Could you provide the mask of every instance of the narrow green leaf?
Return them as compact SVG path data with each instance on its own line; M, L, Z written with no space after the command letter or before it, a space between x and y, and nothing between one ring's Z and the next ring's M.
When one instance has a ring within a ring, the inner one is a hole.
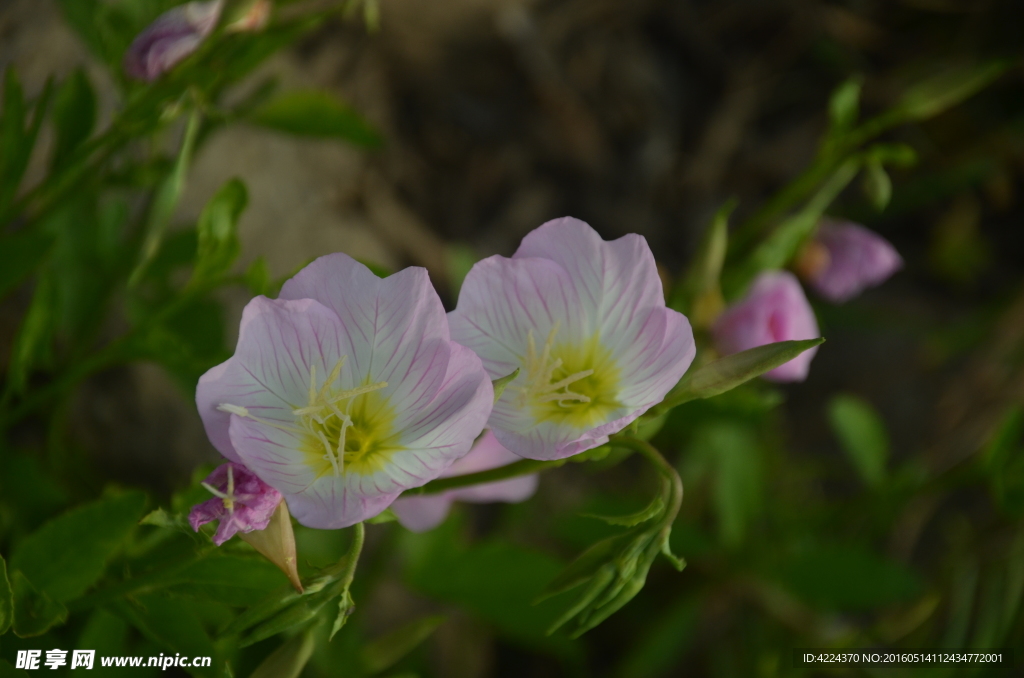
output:
M908 88L894 110L907 119L920 120L931 118L954 106L983 89L1004 73L1011 64L1003 61L993 61L976 65L955 67L931 77Z
M338 606L338 610L328 640L331 641L334 637L345 625L348 619L355 610L355 604L348 589L345 589L339 597Z
M250 678L298 678L311 657L315 647L315 639L311 631L307 630L291 638L283 644L266 658L250 676Z
M445 620L445 616L427 616L413 621L389 633L374 639L364 646L361 653L361 658L363 665L368 673L375 674L385 671L393 666L433 634L437 627Z
M197 258L193 278L194 282L210 280L228 271L240 251L240 245L237 234L237 222L248 201L246 186L236 178L228 181L209 201L200 215L197 226L198 240Z
M880 161L871 159L866 163L863 184L863 189L867 198L878 211L884 211L892 196L892 181Z
M600 541L592 545L552 579L534 601L535 604L560 593L571 590L593 578L606 564L620 553L635 551L637 535L632 532L625 532Z
M150 209L146 231L139 255L139 260L128 281L129 286L136 286L158 253L166 231L184 187L187 172L198 135L202 115L197 111L193 111L188 120L179 152L173 168L157 189Z
M0 298L2 298L31 273L43 262L53 243L53 237L49 234L30 228L16 232L0 239Z
M516 368L513 372L505 376L492 381L494 392L494 402L496 403L500 398L506 388L520 373L520 368Z
M73 600L84 592L101 576L106 564L135 527L141 517L146 500L144 493L133 491L80 506L50 521L19 543L11 558L10 568L32 573L34 586L58 602Z
M42 275L39 280L27 312L18 331L12 351L8 371L6 387L10 392L20 392L24 390L31 372L50 355L51 344L56 322L55 314L56 298L55 283L51 275Z
M835 136L845 132L852 128L858 119L860 98L862 86L862 78L856 77L847 80L840 84L832 93L829 102L830 135Z
M659 413L694 399L710 398L730 390L793 359L805 351L820 345L824 342L824 338L807 340L776 342L730 355L687 372L678 384L671 390L662 403L655 408Z
M828 414L830 423L834 432L858 473L866 484L875 488L884 480L889 453L889 442L884 423L879 415L869 403L858 397L848 394L841 394L832 398L828 406Z
M61 166L83 142L89 138L93 131L96 118L96 96L87 76L81 68L74 71L64 82L56 93L53 114L53 122L56 134L56 138L51 163L52 169Z
M1 554L0 557L0 635L4 635L13 623L13 594L10 582L7 575L6 564Z
M329 93L320 91L297 91L280 95L253 111L248 118L251 122L280 131L298 135L323 138L338 138L360 146L376 148L383 144L383 139L374 128L344 102Z
M11 584L13 596L13 610L14 614L13 625L15 635L24 638L42 635L55 625L63 624L67 617L67 609L61 604L53 600L44 592L38 591L20 570L14 570L11 575Z
M869 162L877 162L902 168L912 167L918 161L918 153L910 146L903 143L875 143L866 151L866 156Z

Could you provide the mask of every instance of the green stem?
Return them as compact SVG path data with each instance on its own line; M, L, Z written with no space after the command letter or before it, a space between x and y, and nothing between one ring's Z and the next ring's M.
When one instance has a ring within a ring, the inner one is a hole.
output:
M440 478L429 482L423 486L405 492L402 496L415 496L435 494L453 489L499 481L519 476L528 475L552 468L560 467L570 460L568 458L555 460L533 460L525 459L502 467L469 474Z
M659 526L658 537L656 541L658 548L667 549L667 540L672 527L681 508L684 494L684 489L681 478L676 470L653 445L646 441L624 434L612 435L609 441L609 445L622 447L638 452L650 461L655 467L662 479L669 484L669 501Z

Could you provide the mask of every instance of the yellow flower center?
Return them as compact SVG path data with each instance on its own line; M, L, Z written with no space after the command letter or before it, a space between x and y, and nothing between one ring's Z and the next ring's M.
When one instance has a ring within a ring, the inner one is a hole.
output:
M527 353L524 360L524 379L522 385L512 387L517 393L519 407L529 407L536 419L552 421L579 429L591 428L606 422L613 411L621 406L616 397L619 381L619 370L610 352L602 346L597 335L581 343L556 343L557 323L551 330L542 348L538 351L532 329L528 334Z
M320 477L329 473L338 476L347 471L363 474L381 469L394 451L400 450L394 425L395 413L378 391L386 387L388 382L368 383L352 389L340 389L335 386L346 359L344 355L336 364L322 385L318 385L315 366L310 366L307 403L301 407L291 406L296 425L288 425L254 416L245 408L223 403L217 409L252 419L264 424L296 434L302 438L301 448L307 465L315 469Z

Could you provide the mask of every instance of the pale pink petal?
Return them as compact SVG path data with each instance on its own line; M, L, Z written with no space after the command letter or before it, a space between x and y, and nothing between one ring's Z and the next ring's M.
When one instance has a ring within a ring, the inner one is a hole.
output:
M196 395L197 406L210 440L225 457L234 461L242 461L227 435L231 415L219 408L223 404L243 407L259 417L285 425L294 424L293 409L306 404L311 364L315 367L320 380L324 379L341 357L340 324L334 313L314 300L281 301L256 296L244 309L235 355L227 361L211 369L199 379Z
M815 316L797 280L792 274L782 271L773 271L760 274L745 297L722 314L716 322L712 330L717 350L724 356L779 341L814 339L820 336ZM802 353L796 358L764 375L766 379L782 382L806 380L812 359L817 351L816 347Z
M419 533L429 531L442 523L447 516L453 499L446 494L433 495L398 498L390 507L397 517L399 522L408 530Z
M586 329L593 331L600 326L605 334L613 335L630 324L635 313L657 305L664 305L664 296L653 255L644 238L636 234L629 234L610 242L604 241L596 231L583 221L570 217L563 217L545 223L527 235L512 259L531 257L553 260L568 273L582 305L583 314L590 321Z
M852 222L830 222L822 224L815 239L824 246L828 254L828 260L811 278L810 283L821 296L836 303L841 303L857 296L867 288L881 284L903 266L903 260L890 242L872 231Z
M502 444L518 455L538 459L559 459L607 442L607 438L657 404L678 381L694 358L695 346L689 322L682 315L667 308L653 256L644 238L634 234L607 243L585 223L569 217L548 222L527 236L512 259L492 257L476 264L465 280L456 310L449 314L453 338L479 353L492 379L504 376L518 367L524 369L494 407L489 424ZM521 395L527 376L526 358L530 332L539 349L553 327L557 327L552 345L597 346L608 373L617 375L600 421L568 423L540 420Z
M381 391L393 409L401 414L414 412L429 405L445 377L448 367L450 335L444 310L424 268L410 267L381 280L363 265L345 254L337 253L318 258L283 285L281 299L315 299L334 311L341 321L343 353L349 357L343 374L354 380L351 386L343 381L345 389L362 383L388 382L388 387Z
M172 8L158 17L134 39L124 56L123 67L128 75L138 80L153 81L197 50L206 37L211 33L219 18L224 0L212 0L207 2L191 2Z

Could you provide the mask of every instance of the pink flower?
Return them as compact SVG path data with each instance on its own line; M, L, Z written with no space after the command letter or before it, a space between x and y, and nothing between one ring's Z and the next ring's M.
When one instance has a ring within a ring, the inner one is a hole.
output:
M666 307L654 258L645 240L634 233L606 243L589 225L571 217L548 222L526 236L512 259L494 256L477 263L465 279L456 310L449 314L453 338L477 352L492 379L521 370L496 403L488 424L499 443L519 456L537 459L561 459L600 445L661 400L686 371L695 354L694 338L686 317Z
M423 485L467 453L486 423L493 400L493 388L476 354L451 340L443 307L423 268L408 268L383 280L343 253L318 258L283 286L279 301L256 296L244 310L235 356L204 374L197 387L197 404L211 442L227 458L245 465L262 480L282 493L295 519L310 527L334 530L380 514L404 489Z
M730 307L717 319L712 331L717 350L724 356L775 342L818 338L819 332L814 314L797 279L792 274L782 271L772 271L760 274L742 300ZM816 347L804 352L792 360L765 374L765 378L779 382L803 381L807 376L811 360L817 351Z
M212 32L218 21L224 0L211 0L207 2L190 2L176 7L162 14L133 40L124 57L123 66L128 75L138 80L153 81L197 50L205 38Z
M192 507L189 517L190 526L196 531L205 524L218 519L219 525L212 541L219 546L239 532L246 533L267 528L275 511L282 500L282 495L263 481L241 464L227 463L214 470L202 484L216 497Z
M525 500L535 493L538 481L537 473L456 489L433 495L401 497L390 506L400 523L411 531L422 532L432 529L443 522L453 501L461 501L475 503L491 503L496 502L517 503ZM445 477L469 474L501 467L522 459L503 447L496 439L491 431L487 431L474 446L468 455L457 461L439 477Z
M817 245L824 249L819 251L822 256L815 257L817 264L802 272L809 283L821 296L836 303L841 303L855 297L868 288L880 284L903 266L903 260L891 244L879 235L857 224L849 222L825 222L820 227L816 237L811 246Z

